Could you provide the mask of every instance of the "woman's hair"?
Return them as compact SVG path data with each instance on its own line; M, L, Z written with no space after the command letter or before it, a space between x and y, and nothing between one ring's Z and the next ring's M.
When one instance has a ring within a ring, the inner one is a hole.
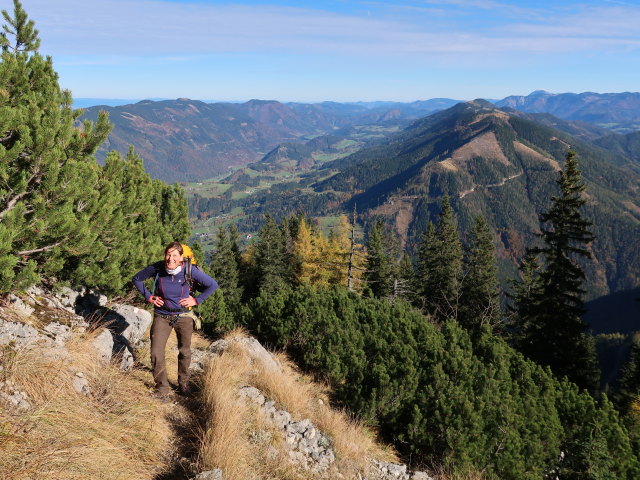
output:
M182 244L179 242L170 242L165 248L164 253L165 257L169 251L174 249L178 251L180 255L183 255L183 251Z

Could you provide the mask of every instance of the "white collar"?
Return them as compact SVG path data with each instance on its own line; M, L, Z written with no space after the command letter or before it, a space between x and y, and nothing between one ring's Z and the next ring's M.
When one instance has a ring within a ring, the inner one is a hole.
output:
M182 265L180 265L176 268L174 269L170 269L165 266L165 269L169 275L175 275L181 272L182 268Z

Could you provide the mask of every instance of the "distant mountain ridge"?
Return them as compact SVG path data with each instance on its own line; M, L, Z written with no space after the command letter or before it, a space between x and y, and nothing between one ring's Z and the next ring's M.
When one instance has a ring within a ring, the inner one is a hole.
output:
M124 153L132 144L145 161L146 168L152 176L169 182L182 181L197 181L227 172L230 167L240 167L257 161L282 143L304 143L317 136L330 135L343 136L343 132L357 125L407 126L410 122L456 105L458 100L441 98L411 102L355 102L349 103L327 102L309 104L292 102L284 103L273 100L252 100L242 103L208 103L187 99L154 101L146 100L133 104L111 106L107 105L89 107L85 111L85 118L96 118L99 110L108 111L115 128L97 155L103 159L107 151L114 149ZM606 94L585 93L581 94L552 94L541 90L525 97L511 96L495 103L502 108L519 110L524 117L559 129L579 138L591 140L611 134L612 130L625 133L640 128L640 93Z
M596 93L592 92L555 94L541 90L537 90L526 96L509 96L495 103L499 107L510 107L523 112L532 113L548 113L565 120L577 120L616 130L620 133L627 133L634 130L640 130L640 93L636 92L610 93Z
M229 167L242 166L259 160L267 153L282 143L307 141L317 136L331 134L341 129L360 124L381 123L405 125L408 120L430 112L435 106L457 102L453 100L439 99L435 102L414 102L401 110L394 102L393 108L343 104L328 102L321 104L286 104L269 100L253 100L243 103L208 103L187 99L158 101L144 100L134 104L113 106L99 105L85 109L83 118L96 119L100 110L107 111L114 126L113 131L98 153L98 158L104 158L107 152L114 149L125 154L131 144L144 160L147 171L154 177L168 182L201 180L226 172Z

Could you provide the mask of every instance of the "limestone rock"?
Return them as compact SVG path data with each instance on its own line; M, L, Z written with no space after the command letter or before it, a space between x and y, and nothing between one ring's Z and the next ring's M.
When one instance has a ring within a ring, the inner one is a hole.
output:
M252 360L253 361L261 363L267 368L276 370L280 370L280 367L271 354L253 337L240 337L234 337L228 340L219 340L211 344L207 350L210 353L220 355L233 344L240 344L244 349Z
M105 329L96 336L93 342L99 359L103 363L109 363L112 357L113 349L114 342L113 337L109 331Z
M414 472L412 476L411 475L411 480L435 480L431 476L424 472Z
M11 293L8 298L9 298L9 307L15 311L19 315L23 317L28 317L34 312L34 308L32 306L28 305L19 297Z
M152 321L152 316L150 312L130 305L118 304L114 304L106 313L101 322L106 325L109 330L117 334L121 335L132 345L136 344L142 337Z
M57 322L52 322L45 326L43 329L46 333L50 334L54 341L56 345L64 345L65 342L71 339L72 333L70 328Z
M54 346L54 340L42 335L32 326L17 322L12 322L0 319L0 345L7 345L11 343L17 348L31 348L37 345L48 346Z
M317 429L309 419L305 419L298 421L293 420L291 414L282 409L276 409L274 400L267 400L257 388L249 386L240 388L239 397L257 405L263 415L273 426L276 430L281 432L287 451L287 455L290 461L315 474L325 475L336 458L329 439Z
M204 370L204 366L206 361L212 354L207 351L199 349L192 349L192 354L190 368L191 371L197 373L202 373Z
M86 318L91 317L98 311L99 312L107 305L108 301L107 297L94 290L82 290L82 295L76 298L75 311L80 315Z
M57 291L54 295L59 303L60 307L72 313L76 314L76 307L78 302L78 298L84 294L84 289L79 290L74 290L68 287L62 287L58 293Z

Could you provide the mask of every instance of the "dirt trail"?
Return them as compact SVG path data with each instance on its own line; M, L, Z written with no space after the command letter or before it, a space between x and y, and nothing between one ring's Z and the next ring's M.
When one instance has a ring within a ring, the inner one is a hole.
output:
M474 185L471 189L460 192L460 199L480 188L493 188L503 186L506 182L521 176L525 173L520 171L520 173L512 175L508 177L503 178L500 182L491 184L481 185Z
M172 443L167 452L166 462L169 466L168 470L156 476L153 480L187 480L194 477L198 473L197 466L199 443L200 443L198 433L201 429L198 412L200 411L201 406L196 393L187 397L176 395L172 396L172 401L158 408L165 408L165 419L171 425L173 432Z

